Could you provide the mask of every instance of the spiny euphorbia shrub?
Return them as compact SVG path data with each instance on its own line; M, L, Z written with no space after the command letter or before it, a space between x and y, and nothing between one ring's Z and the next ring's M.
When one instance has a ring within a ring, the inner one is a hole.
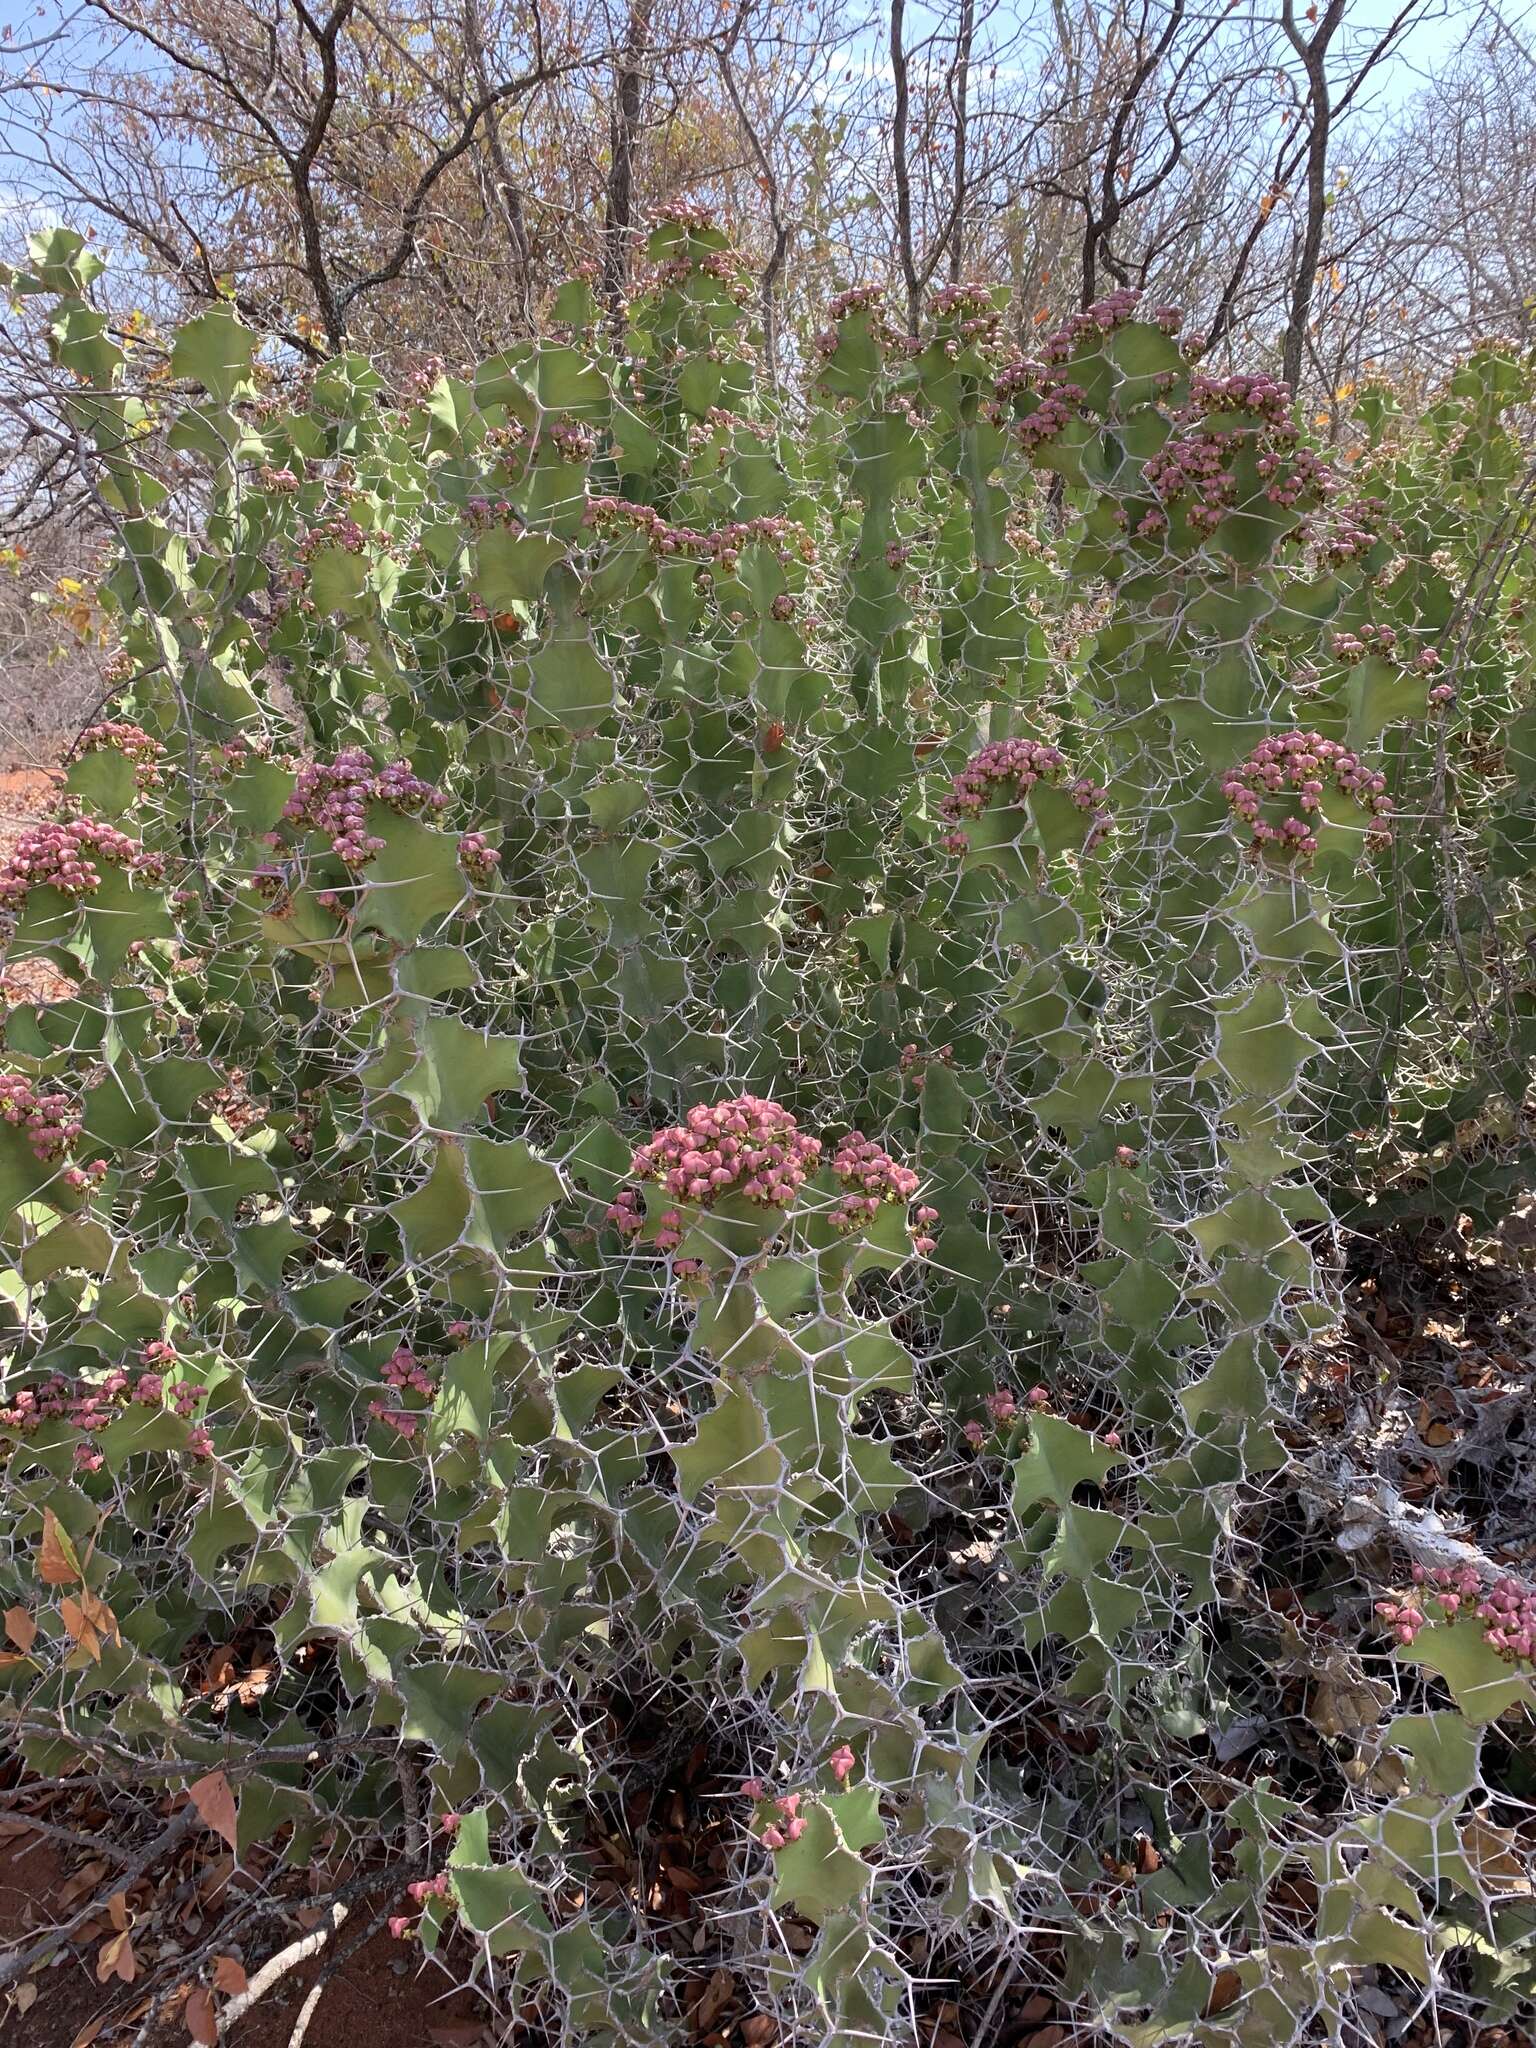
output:
M42 956L72 992L8 1015L0 1212L6 1254L1 1595L36 1627L0 1669L9 1737L30 1765L174 1786L222 1769L235 1795L237 1847L329 1873L372 1857L399 1878L390 1927L464 1975L478 1947L534 2040L682 2043L715 1972L781 2044L927 2040L947 1999L980 2042L1020 1987L1092 2039L1261 2043L1345 2036L1388 1978L1484 2016L1512 2010L1529 1980L1529 1926L1491 1877L1522 1791L1505 1732L1531 1703L1523 1633L1448 1603L1372 1611L1420 1539L1401 1513L1368 1550L1327 1523L1346 1481L1310 1464L1297 1386L1338 1311L1340 1222L1447 1205L1490 1217L1529 1169L1510 1110L1531 1060L1532 639L1516 583L1458 605L1514 519L1516 364L1485 350L1410 434L1373 393L1344 457L1312 446L1287 392L1264 375L1199 370L1176 316L1118 292L1019 358L1008 308L978 286L945 289L914 338L863 288L833 303L802 412L759 375L744 279L719 234L691 212L657 226L650 277L616 339L579 279L551 307L549 332L461 375L431 365L398 393L355 355L293 373L221 306L186 324L143 387L90 295L96 259L60 230L12 289L44 300L72 438L89 437L123 549L105 584L117 700L72 756L58 818L23 837L0 874L10 960ZM617 1848L654 1801L714 1844L703 1917ZM270 1685L206 1691L194 1673L232 1638L258 1641ZM1274 1571L1313 1574L1282 1627ZM1368 1702L1348 1737L1313 1703Z

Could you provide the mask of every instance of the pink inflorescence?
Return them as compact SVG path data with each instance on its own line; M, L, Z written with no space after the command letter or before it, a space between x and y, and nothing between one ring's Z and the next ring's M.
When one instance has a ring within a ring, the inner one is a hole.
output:
M1500 1577L1485 1593L1475 1566L1425 1568L1415 1564L1411 1576L1420 1596L1438 1608L1438 1618L1453 1622L1464 1609L1483 1623L1485 1641L1507 1662L1536 1662L1536 1590L1507 1576ZM1387 1598L1376 1603L1375 1611L1402 1645L1410 1647L1429 1618L1413 1596Z
M764 542L783 560L795 558L808 562L815 559L815 547L805 528L779 515L765 515L707 530L672 525L652 507L612 496L590 497L583 516L583 524L590 529L614 531L627 528L642 535L653 555L663 559L683 557L730 570L738 566L742 549L754 542Z
M1042 381L1034 411L1014 423L1012 430L1021 447L1028 453L1050 441L1055 440L1077 415L1086 395L1082 387L1068 380L1047 378Z
M136 786L142 791L156 787L162 779L157 765L164 753L163 747L138 725L122 721L104 721L88 727L80 737L79 750L82 755L105 749L119 752L134 765Z
M417 1907L425 1908L432 1900L445 1900L451 1897L451 1878L445 1869L429 1879L415 1880L407 1886L407 1896ZM406 1939L414 1932L415 1924L409 1914L399 1914L388 1917L387 1926L390 1936L395 1939Z
M854 1130L839 1139L832 1160L832 1172L848 1191L840 1198L833 1220L837 1229L853 1231L873 1220L883 1203L907 1203L915 1194L919 1185L916 1172L897 1163L881 1146Z
M101 866L133 867L139 860L140 850L136 843L111 826L85 817L66 821L45 823L22 832L11 855L0 866L0 907L11 910L20 909L32 889L49 886L78 899L95 893L102 884Z
M299 542L300 558L307 562L317 554L333 548L359 557L366 551L367 534L361 525L348 514L337 513L305 531Z
M1193 413L1242 412L1251 414L1275 426L1288 427L1292 395L1289 386L1264 374L1235 373L1225 378L1213 378L1196 372L1190 383L1190 408Z
M666 1127L634 1152L631 1171L638 1180L659 1183L673 1198L708 1208L724 1197L738 1194L759 1205L787 1209L820 1160L821 1142L801 1133L791 1113L765 1099L747 1095L715 1105L700 1105L688 1111L685 1123ZM625 1236L636 1235L644 1222L638 1189L623 1189L607 1212L607 1219ZM672 1242L658 1241L662 1250L672 1249L680 1236L680 1217L670 1211L661 1219L662 1231Z
M1250 756L1224 779L1221 790L1236 816L1253 830L1251 850L1255 857L1275 852L1308 856L1318 850L1315 821L1327 783L1354 800L1376 821L1391 811L1384 776L1365 768L1356 753L1316 732L1296 731L1261 741ZM1290 815L1280 825L1271 825L1259 816L1263 802L1277 797L1293 800L1303 816Z
M479 831L461 835L458 846L458 863L471 881L483 887L491 885L496 879L500 861L500 854Z
M1090 349L1135 317L1142 294L1133 288L1122 287L1070 318L1045 341L1043 353L1048 362L1063 362ZM1174 332L1180 319L1174 308L1157 308L1153 316L1166 332Z
M990 799L1001 793L1011 802L1024 802L1038 782L1060 783L1068 764L1059 749L1049 744L1024 737L986 743L952 779L950 793L941 801L941 814L952 820L980 817ZM1084 812L1096 813L1094 840L1101 836L1109 821L1100 811L1108 792L1085 778L1077 778L1069 789L1073 802ZM964 852L968 843L963 832L957 829L945 836L943 844L949 851Z
M429 1403L435 1400L438 1385L408 1347L400 1346L383 1365L381 1376L386 1386L397 1396L409 1392L417 1394ZM408 1441L416 1435L420 1417L401 1406L397 1400L374 1399L368 1406L368 1416L384 1424Z
M65 1091L44 1087L40 1091L28 1077L14 1074L0 1074L0 1121L22 1129L38 1161L51 1164L71 1151L83 1128L76 1103Z
M803 1796L799 1792L777 1796L774 1802L778 1818L767 1825L759 1838L763 1845L774 1852L799 1839L808 1824L799 1811Z
M169 1403L179 1417L189 1420L207 1390L190 1382L169 1380L164 1373L146 1369L135 1376L118 1366L94 1382L83 1380L72 1382L56 1373L33 1388L18 1389L9 1406L0 1407L0 1427L29 1436L47 1422L58 1422L80 1434L74 1449L74 1463L81 1472L97 1472L106 1461L93 1438L133 1405L159 1409ZM205 1460L213 1455L213 1444L204 1427L192 1430L187 1447L194 1457ZM148 1365L174 1363L176 1353L167 1345L145 1345L140 1356Z
M342 750L333 761L307 763L301 770L294 790L281 813L286 823L329 835L333 853L350 868L361 868L383 850L384 841L366 830L366 808L371 801L401 812L440 811L449 802L445 794L415 775L404 759L379 770L363 748L354 746Z

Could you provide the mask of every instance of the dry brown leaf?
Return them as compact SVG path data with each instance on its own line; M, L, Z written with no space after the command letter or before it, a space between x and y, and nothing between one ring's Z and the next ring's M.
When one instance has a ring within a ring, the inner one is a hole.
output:
M239 1960L232 1956L218 1955L213 1960L213 1983L217 1989L231 1996L242 1996L248 1988L247 1973Z
M24 1656L31 1652L38 1632L36 1624L28 1610L18 1605L13 1605L5 1611L4 1620L6 1637Z
M108 2014L104 2012L85 2023L72 2040L69 2048L90 2048L90 2044L94 2042L107 2020Z
M105 1983L115 1975L127 1984L133 1983L137 1975L137 1962L132 1946L130 1934L125 1930L106 1941L98 1953L96 1965L97 1982Z
M59 1900L61 1905L68 1906L83 1898L87 1897L96 1890L107 1873L107 1866L104 1860L94 1858L89 1860L67 1879L60 1889Z
M79 1582L81 1575L73 1546L50 1509L44 1508L43 1532L38 1562L39 1576L48 1585L67 1585Z
M201 2048L217 2048L218 2030L212 1993L198 1985L189 1995L184 2011L184 2017L192 2039Z
M759 2014L744 2019L740 2024L738 2031L745 2048L772 2048L778 2037L777 2023L772 2016Z
M693 2009L692 2022L696 2031L702 2033L709 2031L735 1997L736 1983L732 1972L717 1968L705 1984Z
M24 2015L36 2001L38 1994L38 1987L34 1982L24 1981L14 1987L12 1996L18 2012Z
M1205 2018L1212 2018L1229 2008L1242 1993L1242 1980L1238 1971L1230 1967L1225 1967L1217 1971L1205 2007Z
M115 1617L110 1608L87 1588L83 1588L79 1601L68 1595L62 1596L60 1604L61 1615L69 1635L93 1661L99 1662L104 1644L109 1640L120 1642L120 1635Z
M1474 1814L1460 1830L1461 1846L1469 1864L1490 1890L1499 1895L1531 1897L1536 1891L1527 1852L1519 1836Z
M225 1773L219 1770L206 1774L189 1788L189 1797L199 1816L210 1830L221 1836L232 1851L238 1852L237 1811L235 1797Z
M200 1690L205 1693L217 1691L226 1687L237 1677L238 1666L233 1643L216 1649L209 1658L201 1684Z
M126 1931L130 1924L130 1916L127 1893L115 1893L108 1902L108 1912L113 1925L119 1931Z

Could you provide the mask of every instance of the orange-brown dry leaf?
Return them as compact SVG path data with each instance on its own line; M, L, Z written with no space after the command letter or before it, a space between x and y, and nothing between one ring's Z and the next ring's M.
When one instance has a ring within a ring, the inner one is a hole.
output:
M229 1685L237 1675L238 1667L233 1643L217 1648L209 1658L200 1688L205 1693L219 1690Z
M242 1964L234 1956L218 1955L213 1960L213 1982L215 1987L229 1996L238 1996L244 1994L248 1988L247 1974Z
M13 1605L5 1611L4 1620L6 1637L24 1656L31 1652L38 1633L37 1626L28 1610L18 1605Z
M1242 1993L1242 1978L1235 1968L1225 1967L1217 1971L1205 2008L1205 2018L1212 2018L1224 2011L1234 2003Z
M109 1640L121 1642L118 1625L110 1607L87 1588L82 1587L79 1601L67 1595L61 1598L61 1614L68 1632L93 1661L99 1662L103 1645Z
M732 1973L724 1969L716 1969L705 1984L693 2010L692 2020L695 2030L700 2033L708 2032L730 2004L735 1996L736 1982Z
M38 1561L39 1576L48 1585L69 1585L79 1581L81 1574L73 1546L51 1510L44 1508L43 1532Z
M95 1891L107 1873L107 1865L104 1860L93 1858L83 1865L64 1882L59 1893L59 1903L65 1906L71 1905Z
M1498 1895L1531 1897L1536 1892L1528 1851L1520 1836L1512 1831L1486 1821L1475 1812L1460 1831L1461 1846L1469 1864L1490 1892Z
M198 1779L189 1789L189 1797L199 1816L210 1830L221 1836L232 1851L238 1851L237 1812L235 1797L224 1771L213 1771Z
M184 2011L184 2017L192 2039L201 2048L217 2048L218 2030L212 1993L198 1985L189 1995Z
M96 1975L98 1982L105 1983L115 1976L128 1985L133 1983L137 1974L137 1964L129 1932L125 1930L110 1937L97 1954Z

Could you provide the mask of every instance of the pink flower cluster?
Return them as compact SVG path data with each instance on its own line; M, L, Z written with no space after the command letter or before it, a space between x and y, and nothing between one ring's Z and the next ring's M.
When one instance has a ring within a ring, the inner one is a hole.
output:
M430 1404L435 1399L438 1388L437 1383L417 1360L411 1348L400 1346L384 1364L381 1376L387 1387L397 1396L408 1392L417 1394ZM408 1441L415 1437L419 1424L419 1416L395 1402L376 1398L369 1403L367 1412L370 1418L381 1422Z
M47 1421L58 1421L83 1436L74 1449L74 1466L85 1473L100 1470L106 1459L90 1440L133 1404L161 1409L168 1398L176 1415L188 1420L207 1390L187 1381L168 1382L164 1373L146 1369L132 1379L124 1368L113 1368L98 1382L77 1381L73 1385L61 1375L52 1375L35 1389L19 1389L9 1407L0 1407L0 1426L28 1436ZM175 1363L175 1352L168 1344L154 1343L144 1346L140 1357L146 1365ZM187 1448L197 1459L211 1458L214 1446L205 1428L192 1430Z
M759 1839L773 1853L799 1839L808 1824L800 1811L804 1794L793 1792L775 1796L773 1803L777 1818L766 1825ZM858 1761L850 1745L845 1742L832 1751L827 1760L828 1769L838 1785L845 1785ZM759 1802L767 1796L763 1780L749 1777L741 1784L743 1796Z
M1060 751L1048 743L1022 738L1014 738L986 743L952 779L951 789L940 804L941 815L954 820L979 817L995 795L1006 792L1006 801L1023 803L1037 782L1059 782L1068 765ZM1095 813L1104 802L1108 792L1083 777L1073 782L1069 793L1079 809ZM969 844L963 832L957 830L946 835L942 843L949 852L964 852Z
M135 766L135 784L141 791L156 787L161 779L157 764L164 754L164 748L138 725L120 721L104 721L90 726L80 735L79 750L82 755L107 748L119 752Z
M1004 1428L1016 1420L1020 1412L1017 1398L1011 1389L1000 1386L984 1397L984 1404L993 1428ZM989 1434L988 1426L973 1419L963 1426L962 1435L972 1448L979 1449ZM1047 1388L1038 1384L1029 1390L1025 1398L1029 1409L1037 1413L1049 1409L1051 1397Z
M1331 650L1335 658L1352 667L1371 656L1400 663L1408 669L1430 677L1441 667L1441 655L1435 647L1424 647L1405 659L1398 649L1399 634L1391 625L1362 624L1357 633L1344 632L1332 635ZM1428 703L1438 705L1454 701L1456 692L1450 683L1439 683L1428 692Z
M660 1183L672 1197L707 1207L726 1196L738 1194L764 1207L788 1208L820 1159L821 1142L801 1133L792 1114L770 1101L746 1094L716 1105L699 1105L688 1111L685 1123L666 1127L634 1152L631 1171L638 1180ZM607 1210L607 1220L628 1237L638 1232L643 1222L638 1191L626 1188ZM663 1229L677 1228L663 1217Z
M718 217L712 209L696 200L673 199L663 203L655 209L657 222L684 228L691 231L714 230L718 225Z
M989 288L985 284L960 282L941 286L930 297L930 307L934 316L942 318L958 312L968 317L995 317L996 311Z
M1314 506L1325 503L1337 486L1337 478L1331 465L1314 451L1300 446L1286 456L1272 451L1260 455L1255 464L1258 474L1267 481L1265 496L1268 501L1285 509L1291 509L1304 499Z
M307 529L300 539L298 552L302 561L309 561L318 553L331 549L338 549L360 557L367 549L367 535L362 526L348 514L338 513Z
M596 446L596 438L592 431L579 423L556 418L542 426L535 452L542 452L547 445L559 460L585 465L589 461Z
M292 495L300 489L300 479L291 468L262 464L258 470L258 481L262 489L279 496Z
M1235 373L1223 379L1196 373L1190 381L1190 411L1204 413L1230 411L1249 412L1275 426L1288 426L1292 396L1289 386L1264 374Z
M445 1869L432 1878L414 1881L407 1886L407 1896L419 1907L425 1907L428 1902L435 1899L448 1899L451 1890L449 1874ZM409 1938L416 1924L410 1914L391 1915L387 1921L387 1929L391 1938L398 1940Z
M589 498L583 517L584 525L592 529L628 528L643 534L652 553L660 558L687 556L732 570L738 565L742 549L754 541L766 541L783 560L795 557L807 562L815 559L815 547L802 527L782 516L761 516L706 531L672 525L652 507L610 495Z
M1373 654L1386 659L1396 659L1397 630L1392 625L1365 623L1356 633L1344 632L1334 634L1331 639L1331 650L1336 659L1353 666Z
M930 309L935 320L946 320L958 315L958 338L963 343L980 342L984 344L996 340L1001 327L1002 313L994 303L987 286L976 283L953 283L940 288L931 295ZM945 342L946 353L953 358L955 350L952 342Z
M798 1839L807 1826L806 1819L798 1812L803 1797L798 1792L777 1796L774 1803L781 1823L770 1823L764 1829L760 1839L765 1847L775 1852Z
M919 1183L917 1173L894 1160L883 1148L857 1131L851 1131L838 1140L832 1161L832 1172L848 1191L840 1199L833 1216L834 1227L847 1233L861 1228L874 1219L883 1203L907 1203L916 1194ZM924 1206L916 1214L921 1229L937 1220L937 1211ZM931 1235L914 1238L914 1248L923 1256L935 1247Z
M11 855L0 864L0 908L15 910L23 905L32 889L49 886L78 899L95 893L101 886L100 864L131 868L139 861L140 850L136 843L113 827L84 817L61 822L48 822L22 832Z
M838 324L855 312L869 312L872 316L869 325L877 340L884 345L889 345L894 339L887 319L883 287L877 284L864 284L847 289L833 298L828 308L829 326L815 334L814 346L823 359L829 359L836 353L839 343Z
M402 812L441 810L449 801L444 793L414 775L408 761L395 761L380 771L362 747L344 748L333 761L308 763L301 769L295 788L281 815L290 826L314 830L329 836L333 853L351 868L361 868L383 849L384 841L366 830L366 807L373 801Z
M708 276L721 285L726 294L739 305L744 304L751 291L739 257L728 251L708 250L699 253L691 250L671 257L658 264L643 281L646 291L656 291L673 286L686 286L696 274Z
M65 1091L44 1087L40 1092L29 1078L14 1074L0 1074L0 1119L13 1127L21 1127L37 1160L48 1164L65 1156L79 1139L83 1126L75 1102Z
M1352 499L1331 508L1331 515L1326 525L1314 521L1307 535L1330 562L1343 563L1357 559L1371 551L1385 534L1398 535L1401 529L1389 517L1385 501L1375 495Z
M499 523L519 531L523 529L524 522L509 500L503 498L493 501L483 496L475 496L468 500L466 506L466 519L472 527L483 529Z
M487 888L496 880L500 861L500 853L491 846L483 833L474 831L461 835L458 845L458 863L472 882Z
M1276 827L1260 817L1261 803L1277 796L1293 797L1301 813L1317 813L1327 782L1354 800L1375 820L1391 811L1384 776L1366 769L1353 751L1317 733L1297 731L1261 741L1248 758L1223 781L1222 791L1237 818L1252 828L1252 852L1256 858L1268 851L1310 856L1319 846L1314 827L1305 817L1291 815Z
M1192 525L1207 532L1214 531L1236 500L1236 473L1227 465L1240 437L1207 433L1172 439L1162 449L1145 460L1143 478L1164 507L1192 498L1186 513ZM1166 524L1166 516L1155 512L1145 515L1136 530L1147 535L1162 531Z
M1417 1564L1412 1567L1412 1581L1439 1610L1439 1618L1453 1622L1464 1607L1484 1624L1484 1640L1507 1662L1536 1662L1536 1591L1508 1576L1500 1577L1485 1594L1475 1566L1425 1568ZM1376 1602L1375 1611L1404 1646L1411 1646L1428 1617L1413 1598L1393 1598Z
M901 1048L898 1059L898 1070L902 1076L911 1080L913 1087L920 1090L924 1084L928 1064L932 1061L948 1066L953 1064L953 1046L947 1044L930 1053L922 1051L916 1043L909 1043Z
M877 283L867 283L849 288L834 296L828 307L828 317L836 323L854 312L884 307L884 287Z
M1082 387L1070 381L1050 379L1041 386L1035 411L1013 423L1012 432L1025 452L1031 452L1046 442L1056 439L1075 416L1086 395Z
M1043 352L1047 362L1063 362L1090 349L1133 318L1140 303L1141 293L1133 288L1123 287L1112 292L1083 311L1073 315L1045 341ZM1167 332L1175 331L1180 318L1173 308L1159 308L1154 316Z

